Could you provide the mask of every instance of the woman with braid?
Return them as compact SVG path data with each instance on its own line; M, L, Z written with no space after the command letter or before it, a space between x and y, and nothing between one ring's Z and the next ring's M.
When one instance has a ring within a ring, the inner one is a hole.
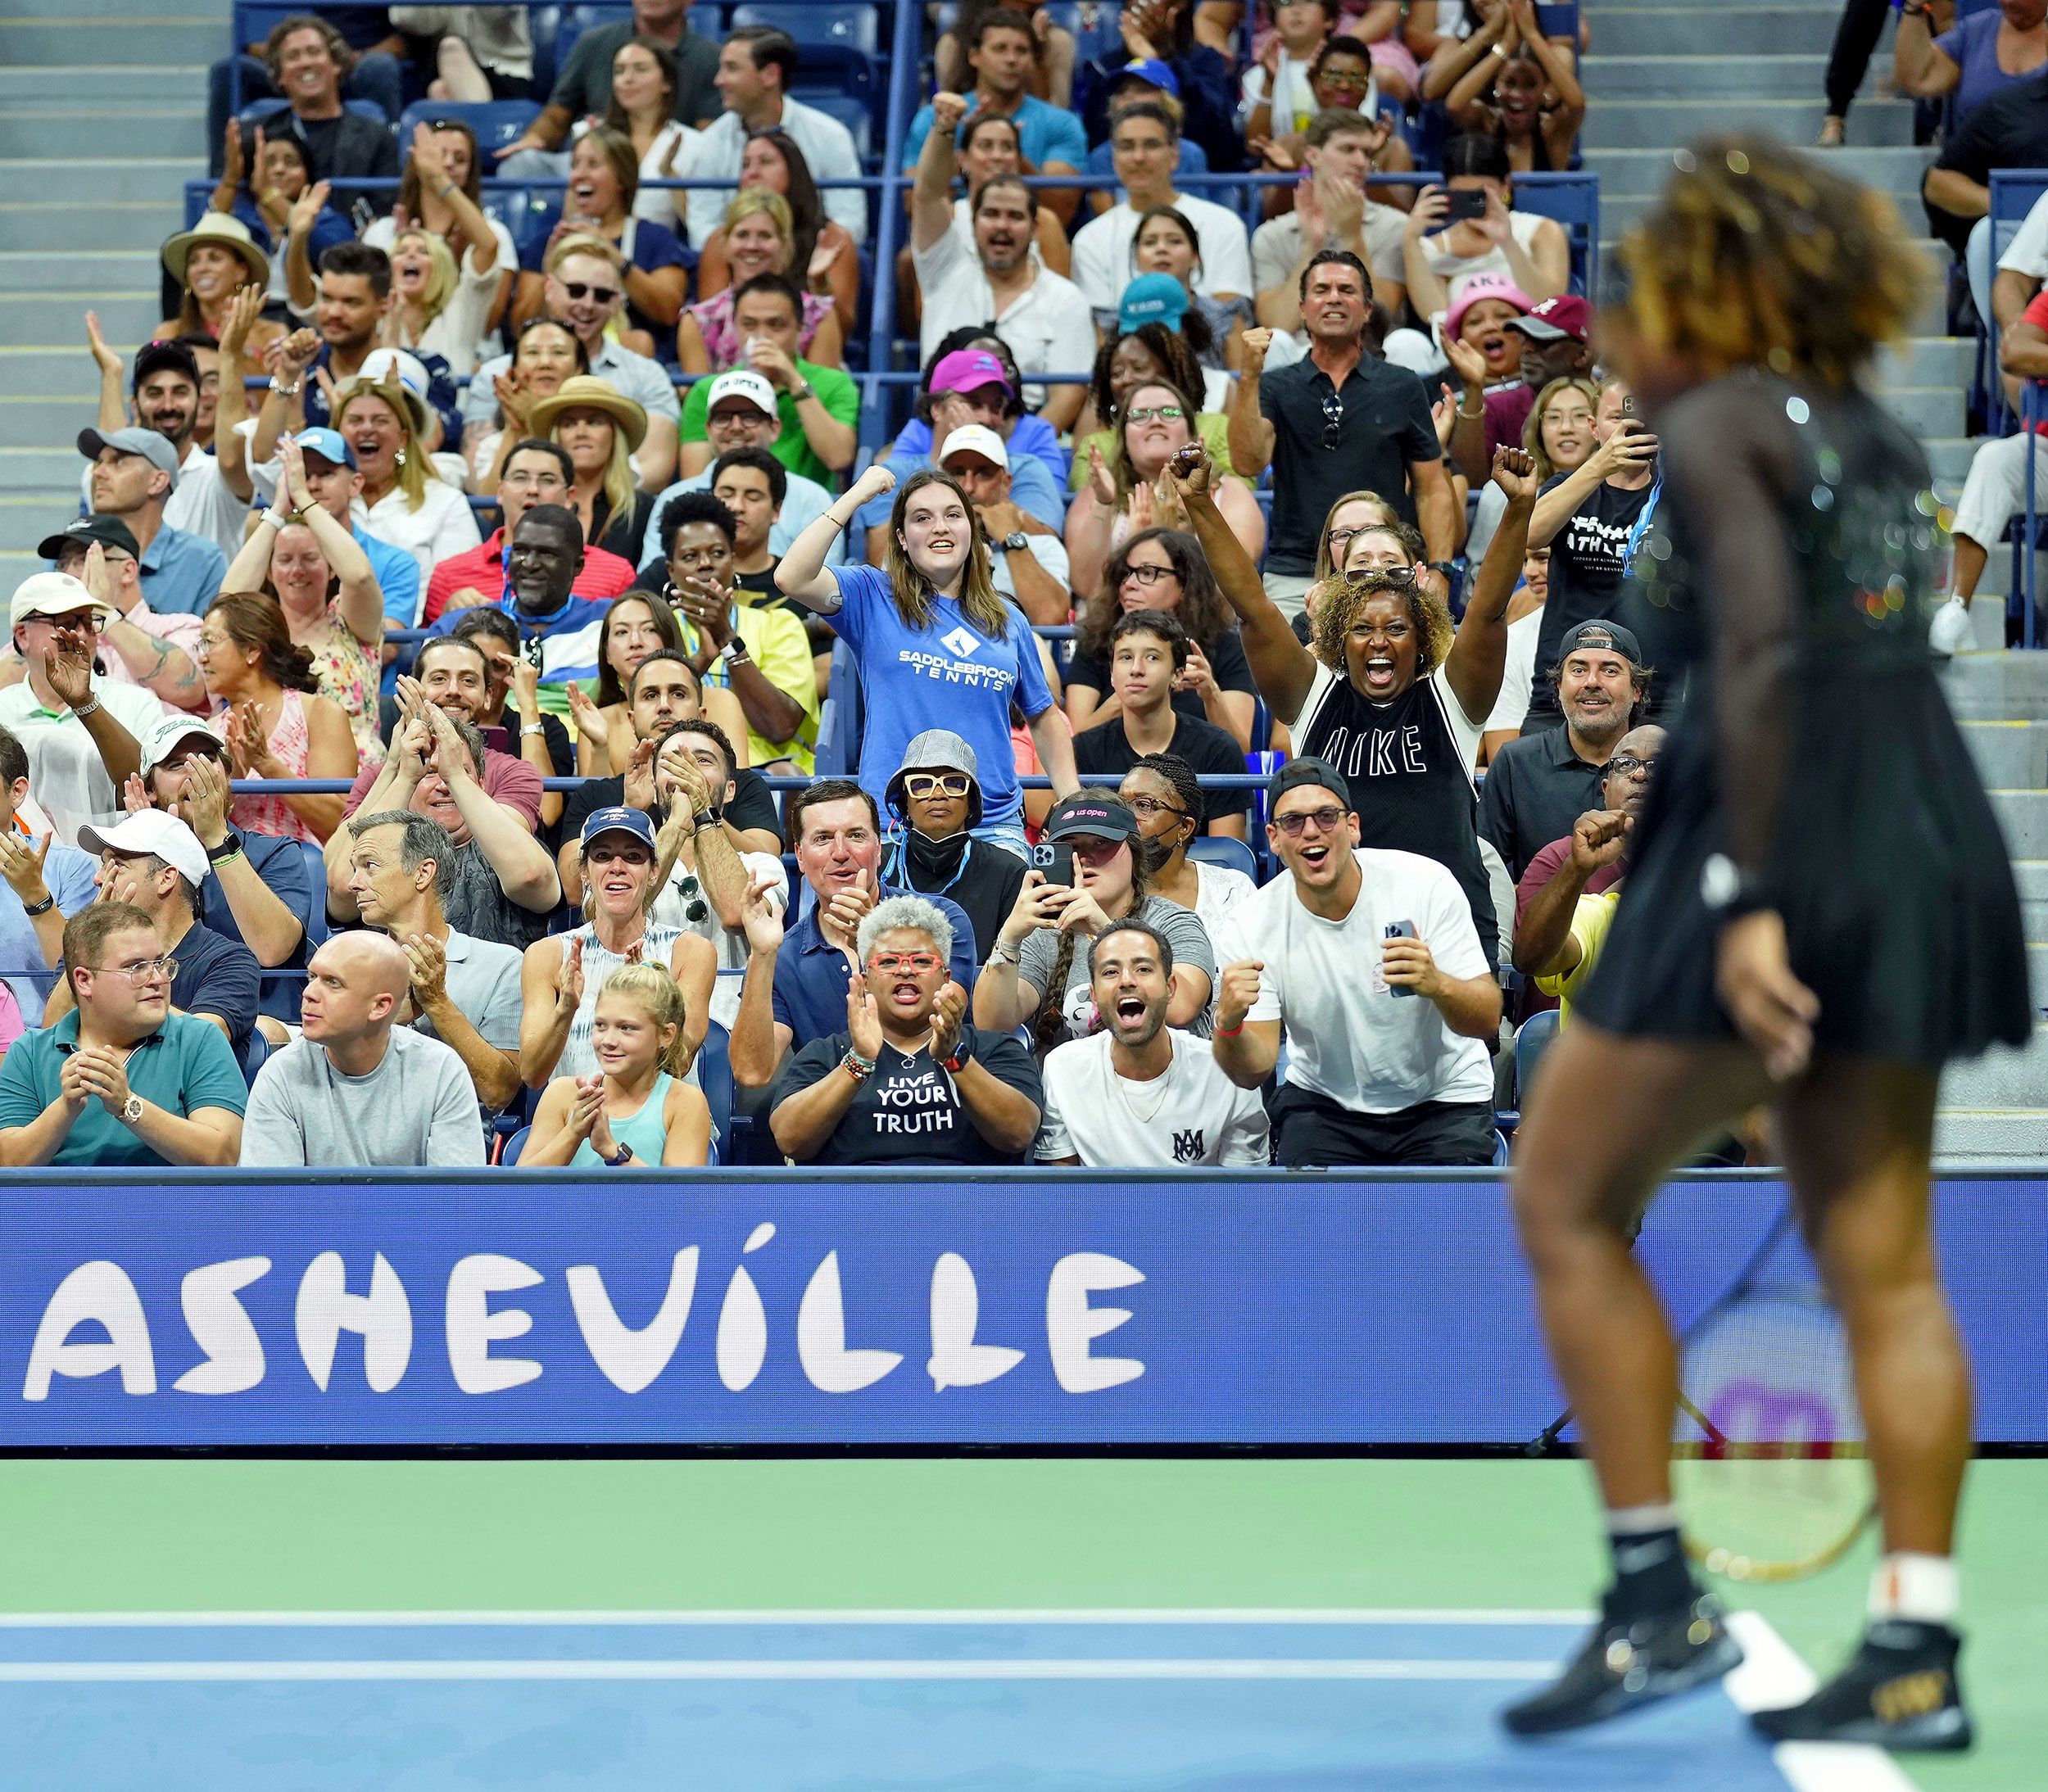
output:
M1071 884L1049 881L1043 871L1031 871L974 989L974 1025L999 1032L1029 1025L1040 1055L1068 1039L1084 1037L1097 1029L1085 945L1117 921L1135 918L1156 928L1171 946L1174 960L1167 1024L1206 1035L1215 971L1214 953L1200 921L1187 909L1151 892L1166 853L1144 837L1130 807L1105 792L1086 790L1057 804L1049 815L1043 840L1071 853Z
M1117 793L1136 819L1142 837L1166 854L1155 873L1148 879L1149 891L1194 912L1213 941L1221 916L1257 888L1250 877L1235 868L1189 858L1189 845L1204 830L1208 804L1194 771L1185 760L1173 753L1158 753L1140 757L1124 776Z
M1952 1751L1972 1740L1958 1685L1954 1518L1971 1445L1968 1365L1937 1274L1930 1231L1930 1151L1942 1066L2030 1034L2024 936L2005 842L1935 675L1927 637L1941 543L1926 459L1866 386L1878 344L1908 331L1928 275L1888 201L1769 139L1728 137L1681 152L1661 205L1625 241L1631 296L1603 337L1650 412L1665 457L1662 500L1634 564L1692 678L1630 851L1630 872L1596 969L1544 1070L1517 1141L1516 1211L1549 1343L1604 1505L1615 1576L1588 1643L1555 1683L1504 1713L1516 1734L1552 1733L1603 1720L1725 1675L1742 1653L1682 1550L1668 1470L1679 1390L1673 1334L1629 1238L1649 1196L1697 1143L1759 1104L1772 1107L1804 1235L1847 1334L1884 1540L1861 1646L1839 1674L1801 1704L1751 1715L1766 1738Z

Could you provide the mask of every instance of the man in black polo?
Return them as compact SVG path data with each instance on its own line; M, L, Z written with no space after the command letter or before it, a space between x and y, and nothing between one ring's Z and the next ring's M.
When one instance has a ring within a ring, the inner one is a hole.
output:
M1371 310L1371 278L1359 259L1348 251L1327 250L1313 257L1300 278L1301 310L1310 351L1303 359L1262 379L1262 368L1275 333L1261 328L1244 333L1244 365L1229 415L1229 446L1236 472L1252 481L1270 464L1274 470L1274 503L1264 583L1270 596L1289 615L1299 611L1312 577L1320 536L1331 505L1345 492L1361 488L1378 491L1423 533L1432 564L1448 566L1457 541L1455 503L1425 388L1416 374L1386 363L1365 342Z
M1557 663L1543 671L1564 715L1564 724L1507 741L1488 766L1481 798L1479 830L1500 852L1511 879L1519 880L1532 858L1548 843L1570 835L1581 813L1602 807L1602 780L1607 763L1642 710L1649 677L1636 636L1626 628L1602 618L1581 622L1565 636Z

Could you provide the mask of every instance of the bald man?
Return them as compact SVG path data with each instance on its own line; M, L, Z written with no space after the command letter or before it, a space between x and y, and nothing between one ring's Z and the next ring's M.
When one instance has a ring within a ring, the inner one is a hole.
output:
M469 1073L451 1047L399 1024L410 986L409 965L404 951L386 934L359 930L335 935L319 947L310 962L303 998L301 1037L269 1057L253 1082L242 1135L241 1164L274 1167L477 1167L485 1161L483 1127Z

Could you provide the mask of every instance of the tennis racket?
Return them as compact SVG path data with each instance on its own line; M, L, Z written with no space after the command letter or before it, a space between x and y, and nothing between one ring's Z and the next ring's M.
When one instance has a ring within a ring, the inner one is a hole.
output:
M1793 1211L1789 1202L1729 1287L1687 1331L1681 1342L1679 1414L1673 1442L1673 1487L1688 1552L1710 1572L1740 1582L1770 1583L1801 1579L1824 1569L1847 1553L1874 1514L1876 1506L1846 1333L1804 1257L1793 1247Z

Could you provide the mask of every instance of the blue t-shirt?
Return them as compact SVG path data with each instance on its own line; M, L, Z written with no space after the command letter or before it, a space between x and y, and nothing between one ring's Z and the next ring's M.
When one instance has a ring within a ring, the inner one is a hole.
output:
M1176 171L1176 177L1208 174L1211 169L1208 154L1202 146L1184 135L1180 141ZM1113 177L1115 173L1112 146L1106 140L1090 150L1083 171L1093 177ZM1128 196L1120 186L1112 191L1114 201L1121 204Z
M1019 473L1019 457L1030 456L1043 462L1053 477L1057 489L1063 491L1069 477L1071 458L1069 450L1061 444L1058 432L1038 414L1028 413L1018 418L1004 446L1011 459L1013 488ZM913 417L897 435L891 452L891 465L895 465L896 455L904 454L928 458L931 451L931 430L929 423ZM1048 519L1055 528L1063 527L1063 511L1059 520Z
M851 971L845 953L824 939L818 923L816 902L810 903L809 912L789 930L777 959L773 987L773 1019L792 1029L791 1051L846 1029L847 992ZM949 975L971 994L976 975L976 945L972 921L952 899L882 884L879 899L913 894L933 903L951 923L954 937L949 963Z
M571 596L555 612L537 619L519 611L515 598L508 594L496 605L519 625L524 655L538 667L541 685L563 686L573 681L593 688L599 674L599 659L603 621L611 600ZM451 635L467 611L460 608L445 611L433 627L433 634Z
M1955 116L1959 123L1983 102L2029 79L2036 71L2008 75L1997 64L1996 39L2004 19L2000 9L1994 5L1957 18L1953 28L1933 39L1933 46L1956 64L1960 72L1955 92Z
M1015 604L1004 603L1009 628L1001 639L992 638L967 620L954 598L937 598L931 625L919 631L906 627L897 609L887 572L863 564L835 570L842 604L827 618L855 658L863 695L860 782L886 811L886 786L902 765L908 742L927 729L946 729L963 739L977 756L985 825L1016 823L1022 814L1022 794L1016 778L1008 709L1013 696L1027 717L1035 719L1053 705L1030 623Z
M1079 170L1087 160L1088 145L1084 124L1077 115L1058 109L1034 96L1026 95L1014 117L1022 157L1043 171L1049 161ZM933 108L928 102L916 113L905 142L903 166L907 172L913 170L933 121Z

